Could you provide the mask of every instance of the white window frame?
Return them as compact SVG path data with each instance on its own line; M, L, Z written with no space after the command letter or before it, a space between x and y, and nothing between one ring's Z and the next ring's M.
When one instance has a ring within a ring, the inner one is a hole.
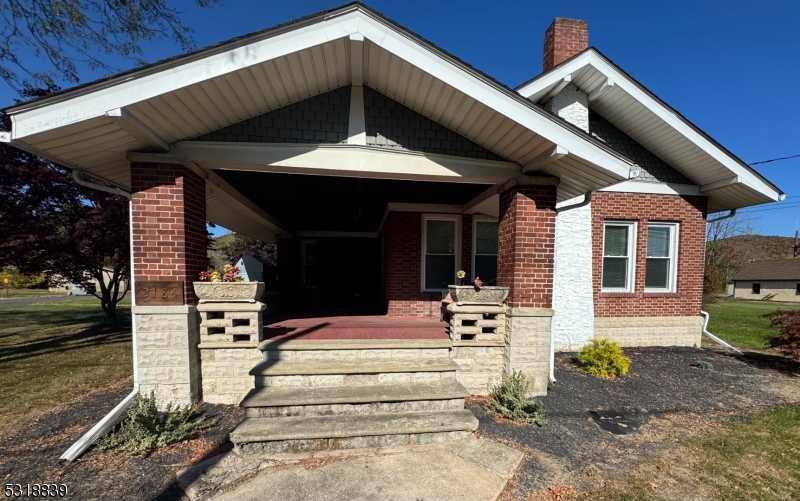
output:
M306 248L308 244L315 244L317 243L316 239L310 239L306 240L301 240L301 277L302 283L304 288L311 289L317 288L317 286L310 286L306 285L306 258ZM316 263L315 266L319 266Z
M460 269L461 263L461 215L451 214L422 214L422 230L421 262L420 288L421 292L430 292L445 291L448 289L429 289L425 287L426 280L426 264L427 234L426 230L427 226L427 221L432 220L452 221L455 223L454 246L454 252L455 256L454 263L453 278L455 281L456 272Z
M476 271L475 262L477 246L476 244L477 236L477 226L478 222L488 222L499 223L499 219L495 217L488 216L482 215L475 215L474 214L472 224L471 263L471 274L474 279Z
M647 227L649 237L649 227L666 227L670 228L670 268L668 273L669 283L667 288L662 288L644 287L644 293L674 293L677 289L677 281L678 257L680 228L679 223L659 222L648 222ZM647 251L645 251L645 274L646 272ZM646 275L645 282L646 284Z
M603 222L603 230L600 268L601 266L601 292L631 293L635 290L636 276L636 244L638 236L638 222L634 221L623 221L607 220ZM625 288L611 288L602 286L603 280L605 253L604 255L605 243L605 232L606 226L628 226L629 230L628 247L628 268L627 273L628 281Z

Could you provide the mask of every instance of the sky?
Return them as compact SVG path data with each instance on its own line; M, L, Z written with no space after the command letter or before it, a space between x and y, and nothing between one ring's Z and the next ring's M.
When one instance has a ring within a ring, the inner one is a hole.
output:
M556 16L588 20L589 24L589 43L676 110L747 163L800 154L800 28L800 2L792 0L736 1L598 1L594 0L492 2L472 0L460 2L428 0L370 0L367 5L512 88L541 73L543 33ZM199 48L343 4L343 1L226 1L209 8L200 8L192 1L166 0L183 11L184 24L193 27ZM787 195L784 202L739 210L749 216L757 234L793 236L800 217L800 157L754 166ZM144 58L150 63L180 53L179 48L167 41L146 45ZM18 94L0 82L0 105L12 104ZM84 83L105 75L85 69L81 74ZM111 60L122 71L132 64Z

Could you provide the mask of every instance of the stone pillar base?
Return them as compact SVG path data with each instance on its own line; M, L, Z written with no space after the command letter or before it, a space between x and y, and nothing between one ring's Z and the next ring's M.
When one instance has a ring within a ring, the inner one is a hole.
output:
M196 309L200 312L200 338L202 343L240 343L256 347L263 339L263 313L267 305L260 302L215 302L202 300Z
M554 311L548 308L513 307L506 310L506 370L509 374L513 371L522 371L528 380L530 396L546 395L549 381L549 362L552 318Z
M192 305L178 306L136 306L132 308L136 330L137 348L137 363L141 395L148 395L153 391L161 409L169 403L183 405L197 403L201 397L201 379L199 349L199 320L196 307Z

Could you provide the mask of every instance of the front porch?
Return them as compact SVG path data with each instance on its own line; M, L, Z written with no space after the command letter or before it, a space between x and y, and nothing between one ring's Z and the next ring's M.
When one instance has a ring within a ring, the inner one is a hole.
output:
M391 317L384 315L348 315L329 310L316 312L312 311L283 313L265 317L264 322L264 345L277 346L292 341L334 341L357 340L408 340L421 339L444 340L449 339L448 324L434 318L426 318Z

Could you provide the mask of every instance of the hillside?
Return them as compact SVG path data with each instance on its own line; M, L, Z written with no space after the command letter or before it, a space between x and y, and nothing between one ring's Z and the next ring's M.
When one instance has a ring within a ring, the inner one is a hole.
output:
M742 263L748 263L751 259L758 260L792 259L794 241L794 237L769 236L759 235L740 235L720 240L733 245Z

